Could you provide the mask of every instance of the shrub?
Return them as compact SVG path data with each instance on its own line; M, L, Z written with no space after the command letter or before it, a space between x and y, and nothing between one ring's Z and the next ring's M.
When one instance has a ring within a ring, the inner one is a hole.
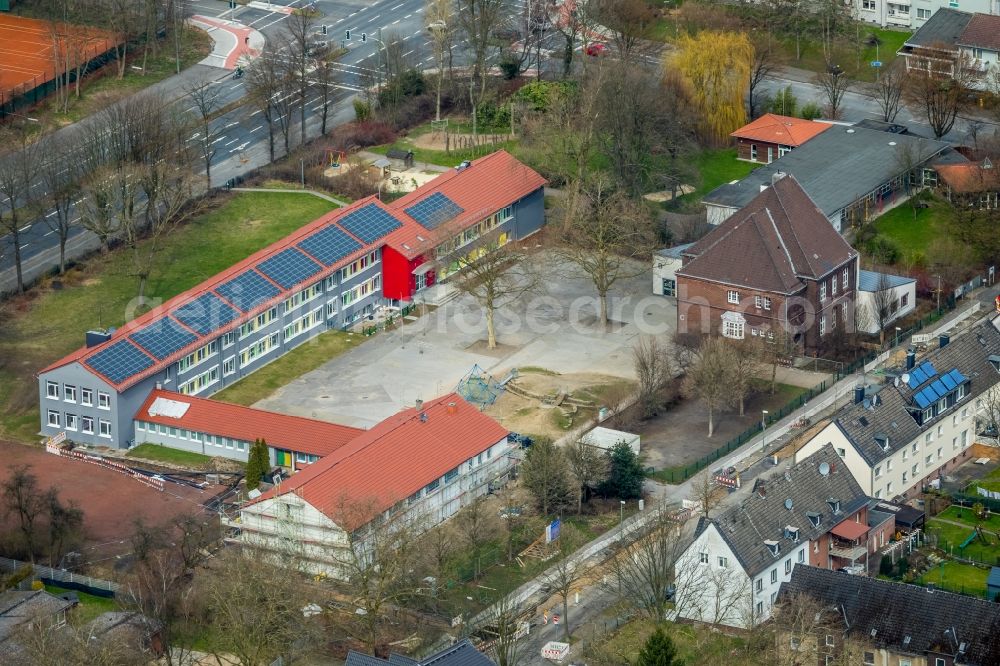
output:
M789 84L786 88L777 92L770 103L770 111L777 114L789 116L795 116L798 106L798 102Z
M372 112L372 108L370 103L364 100L357 98L353 99L353 105L355 112L356 118L358 122L365 122L371 119Z
M868 240L864 245L866 253L878 264L894 264L900 259L900 250L893 240L885 236L877 235Z
M529 82L521 87L511 98L515 101L524 103L533 111L546 112L560 95L570 95L576 90L575 83L570 81L542 81Z
M515 54L508 52L503 54L498 65L502 75L505 80L512 80L518 76L520 72L520 62Z
M480 131L507 131L510 126L510 108L506 105L499 106L493 102L485 102L476 109L477 129Z
M812 120L822 116L822 110L820 106L813 101L802 106L800 113L801 117L807 120Z

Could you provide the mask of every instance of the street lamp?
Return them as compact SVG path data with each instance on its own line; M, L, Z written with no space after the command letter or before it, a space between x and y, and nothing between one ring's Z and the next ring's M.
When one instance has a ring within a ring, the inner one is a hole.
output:
M620 539L623 534L623 516L624 508L626 503L624 500L620 500Z
M766 422L766 418L769 413L769 410L762 410L762 418L761 422L762 428L762 453L766 452L766 428L767 424Z
M896 326L895 329L895 342L894 346L898 346L899 342L899 334L902 329L898 326Z

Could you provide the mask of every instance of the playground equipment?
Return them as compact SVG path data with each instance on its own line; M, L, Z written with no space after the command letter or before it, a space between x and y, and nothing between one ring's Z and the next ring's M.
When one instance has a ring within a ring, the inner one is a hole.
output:
M466 401L483 407L492 405L504 390L504 385L509 379L505 378L504 382L498 382L489 374L484 371L479 365L475 364L468 374L460 381L456 390Z
M330 168L340 168L346 159L346 153L341 150L327 150L327 159Z

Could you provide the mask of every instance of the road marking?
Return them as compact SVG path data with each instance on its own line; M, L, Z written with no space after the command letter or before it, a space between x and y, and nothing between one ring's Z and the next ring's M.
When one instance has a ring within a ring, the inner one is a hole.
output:
M413 13L406 15L404 18L404 20L411 18L412 14Z
M259 109L250 114L250 117L252 117L263 112Z
M391 23L391 25L395 25L399 23L400 23L400 19L397 19L397 20Z
M391 8L390 11L395 11L404 6L405 3L401 3Z
M413 53L414 53L416 49L411 49L410 51L403 54L402 57L407 57Z
M30 224L26 225L26 226L19 229L19 232L23 233L29 230L31 230L30 229L32 225Z
M54 229L53 229L43 235L44 236L48 236L56 232L55 231Z
M229 146L239 140L239 138L236 138L224 144L223 143L223 147Z
M20 246L21 251L22 250L28 247L30 243L26 243L26 244Z
M252 133L256 131L264 129L264 126L262 125L256 127L249 131Z

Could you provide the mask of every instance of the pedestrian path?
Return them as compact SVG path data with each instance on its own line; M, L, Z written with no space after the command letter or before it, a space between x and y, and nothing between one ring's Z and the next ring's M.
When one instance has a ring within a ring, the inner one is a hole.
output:
M200 63L219 68L233 70L238 64L247 62L261 54L265 44L265 39L262 33L255 29L238 22L195 14L188 20L192 25L206 31L213 40L213 51Z

